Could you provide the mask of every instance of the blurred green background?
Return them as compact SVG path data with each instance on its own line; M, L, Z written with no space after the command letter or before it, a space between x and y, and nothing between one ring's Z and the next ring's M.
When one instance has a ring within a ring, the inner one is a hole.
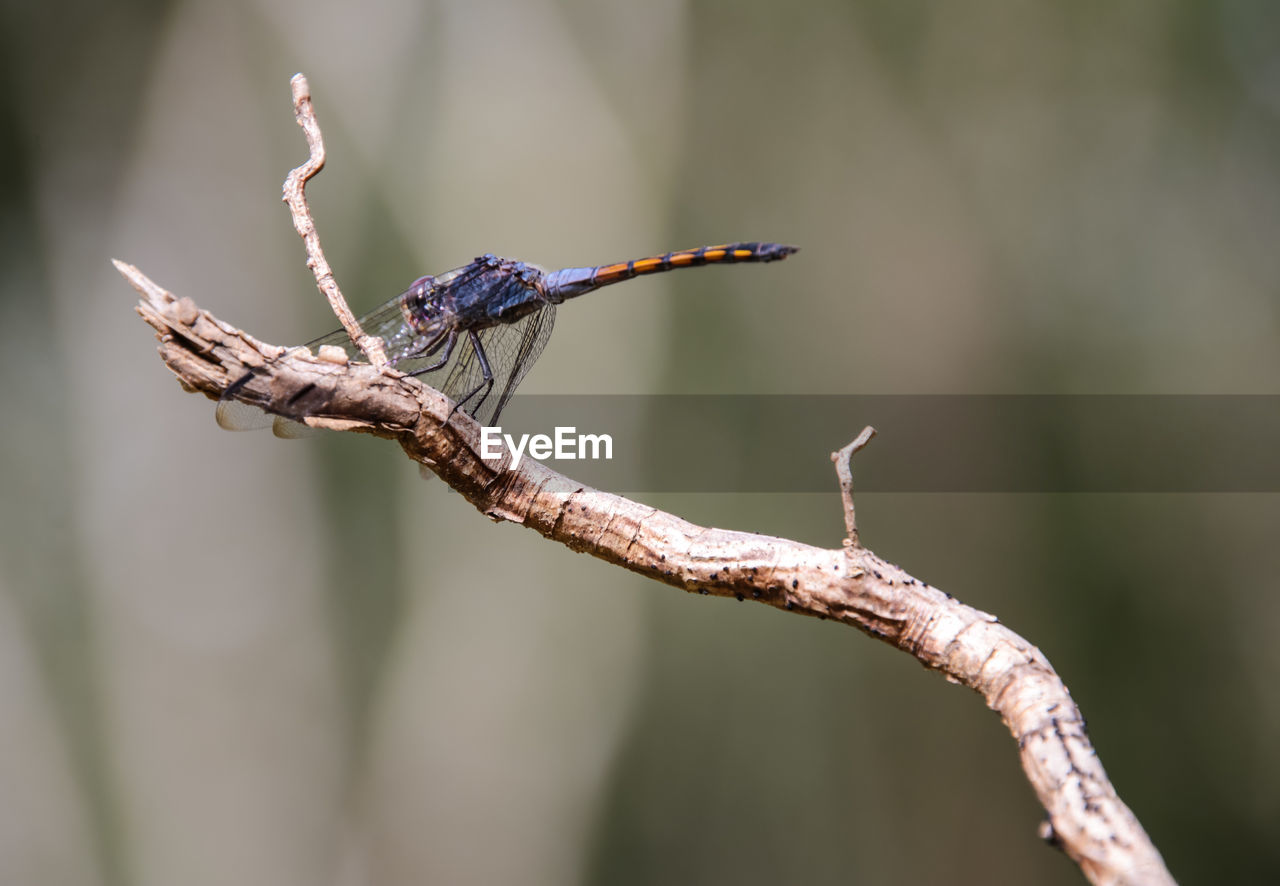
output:
M310 194L331 263L357 310L375 306L414 279L491 251L548 266L599 263L726 239L771 239L804 247L785 265L667 275L610 290L561 310L556 336L522 390L546 393L1280 393L1280 6L1266 2L592 2L588 1L9 3L3 6L0 257L0 882L22 884L1082 883L1076 868L1034 837L1041 816L1006 730L978 698L851 629L661 587L483 517L380 441L338 436L298 443L218 431L210 403L175 386L109 257L117 257L269 342L302 342L333 327L278 195L285 172L306 154L290 110L288 76L309 75L331 160ZM861 536L870 547L1039 643L1073 691L1113 781L1184 883L1280 880L1279 499L1274 495L878 495L859 498ZM647 496L693 521L838 546L843 528L835 485L829 495ZM846 441L812 440L817 461Z

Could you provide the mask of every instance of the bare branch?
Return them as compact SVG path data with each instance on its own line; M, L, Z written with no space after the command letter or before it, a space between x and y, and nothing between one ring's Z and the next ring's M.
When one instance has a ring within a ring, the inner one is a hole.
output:
M251 367L260 369L238 395L272 413L319 427L368 433L397 441L409 457L426 466L488 517L526 525L549 539L686 591L752 600L795 613L840 620L909 653L927 667L977 691L1002 718L1017 741L1024 770L1047 813L1050 835L1095 884L1166 884L1174 882L1140 824L1115 793L1089 741L1083 718L1064 685L1039 650L988 614L965 605L855 544L831 551L784 539L694 525L666 512L583 485L528 458L514 471L480 457L479 426L462 412L450 417L451 401L415 379L360 363L337 364L263 343L159 287L131 265L115 264L143 296L136 310L158 332L160 356L186 388L216 399Z
M1087 736L1084 720L1062 682L1040 650L996 620L915 578L860 545L854 513L850 459L875 433L870 427L834 456L849 535L842 550L821 549L786 539L698 526L669 513L582 485L529 458L513 471L507 459L487 463L480 454L479 425L436 390L382 365L380 348L368 353L373 364L341 363L263 343L158 286L133 266L117 261L115 266L143 296L135 310L156 330L161 358L185 388L216 400L239 379L237 398L277 415L317 427L363 432L393 440L490 518L522 524L551 540L686 591L753 600L787 611L843 622L910 654L925 666L980 693L1016 738L1024 770L1048 816L1040 835L1069 854L1093 884L1170 884L1174 882L1138 820L1117 796ZM304 77L293 79L296 114L312 148L310 162L292 172L284 190L322 291L341 302L302 196L303 184L325 161ZM364 333L343 321L355 341Z
M283 189L283 199L290 208L295 228L304 241L308 259L307 263L314 275L319 289L326 297L333 311L353 342L368 358L374 366L381 367L387 363L382 342L379 338L365 334L348 305L338 286L322 250L315 224L310 213L305 194L305 184L323 168L325 161L325 151L322 134L315 116L308 83L304 75L298 72L291 80L294 111L297 122L304 132L310 151L307 162L292 170L287 177Z

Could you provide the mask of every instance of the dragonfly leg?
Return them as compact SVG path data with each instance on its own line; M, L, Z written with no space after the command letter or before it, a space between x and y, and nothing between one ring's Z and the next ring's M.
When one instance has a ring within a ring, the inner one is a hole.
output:
M484 392L475 405L475 409L471 414L478 410L489 394L494 384L494 377L486 355L477 333L473 330L468 330L468 337L482 372L483 380L477 387L458 400L450 415L459 409L473 397L483 390Z
M234 399L236 396L247 384L254 376L254 372L250 371L244 374L226 388L220 399Z
M317 388L314 383L308 383L288 399L287 404L289 406L293 406L301 399Z
M416 369L406 375L417 376L434 371L445 365L448 361L456 344L457 332L450 329L447 333L443 333L425 349L415 356L420 357L429 357L443 347L443 354L437 361L428 366Z

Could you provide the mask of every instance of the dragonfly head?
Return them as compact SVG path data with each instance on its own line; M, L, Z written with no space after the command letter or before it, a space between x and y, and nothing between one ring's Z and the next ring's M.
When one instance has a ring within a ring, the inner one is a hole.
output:
M419 278L413 282L403 295L408 296L421 296L429 292L433 287L435 276L427 275Z
M444 319L440 310L436 294L439 280L435 277L429 275L418 278L400 297L401 309L410 328L418 335L432 335L440 331L444 324Z

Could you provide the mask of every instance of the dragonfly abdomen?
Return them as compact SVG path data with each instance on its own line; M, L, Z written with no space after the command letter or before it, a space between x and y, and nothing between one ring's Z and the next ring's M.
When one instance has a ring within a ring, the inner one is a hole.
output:
M564 269L547 274L543 281L544 294L550 301L557 302L581 295L607 285L643 275L664 272L680 268L722 263L767 262L782 259L797 251L796 247L772 243L744 242L684 250L603 266Z

